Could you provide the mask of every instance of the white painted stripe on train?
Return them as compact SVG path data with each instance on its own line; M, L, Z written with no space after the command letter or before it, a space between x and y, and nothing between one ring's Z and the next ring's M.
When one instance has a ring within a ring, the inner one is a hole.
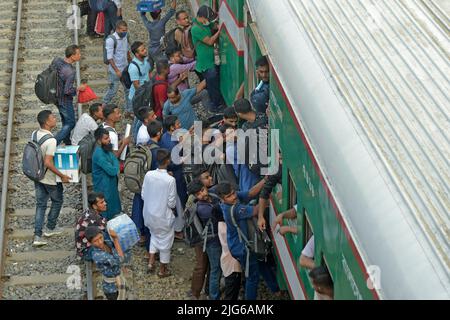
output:
M244 28L239 27L237 23L225 2L221 2L220 8L219 9L220 21L224 23L231 38L235 45L238 50L242 52L245 50L244 43Z
M291 295L294 300L305 300L305 296L297 274L296 268L297 268L295 261L289 252L285 239L285 238L278 233L273 234L274 239L274 243L276 247L278 256L282 266ZM271 203L270 208L270 222L271 226L276 216Z

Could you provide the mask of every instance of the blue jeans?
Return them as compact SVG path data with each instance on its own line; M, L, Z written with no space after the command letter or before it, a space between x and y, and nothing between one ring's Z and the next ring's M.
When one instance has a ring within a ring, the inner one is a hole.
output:
M109 3L104 11L105 19L105 31L104 35L105 39L111 34L111 31L115 30L117 21L118 21L117 12L117 8L114 2L110 1L110 3Z
M110 104L113 99L116 95L120 84L122 84L122 86L124 90L124 100L125 98L124 110L128 112L133 112L131 104L129 100L129 89L124 86L114 71L111 71L108 67L108 75L109 87L102 101L106 104Z
M256 300L257 296L258 282L261 275L265 281L268 288L274 293L280 290L278 285L274 271L269 264L263 261L258 261L256 257L253 253L250 253L249 264L249 272L245 282L245 300ZM246 259L246 254L237 258L241 265L242 271L245 275Z
M55 137L57 141L58 146L62 141L67 145L71 145L70 135L76 123L75 118L75 114L73 105L73 101L69 101L64 105L58 105L58 109L60 113L62 124L61 130L57 133Z
M48 215L47 222L47 229L53 230L56 226L57 222L63 203L63 186L61 182L56 185L49 185L43 184L39 182L35 182L36 200L35 228L35 235L42 236L42 231L44 223L46 210L47 210L47 202L50 197L51 201L51 207Z
M220 111L218 108L225 104L220 90L220 79L219 68L220 67L216 66L207 70L202 73L203 76L206 80L207 87L206 89L209 95L210 103L208 107L210 111L215 112Z
M209 263L210 272L209 281L209 294L210 300L220 300L220 280L222 273L220 262L221 255L222 251L221 245L219 241L213 241L215 242L208 243L206 247L206 252L208 257Z

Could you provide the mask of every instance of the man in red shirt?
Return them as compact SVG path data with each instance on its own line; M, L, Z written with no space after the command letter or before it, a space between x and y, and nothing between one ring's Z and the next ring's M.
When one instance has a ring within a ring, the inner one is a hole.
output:
M158 119L162 120L163 116L163 109L164 103L168 100L167 92L169 85L168 80L168 76L170 71L170 67L168 61L164 60L160 60L156 62L156 71L157 73L155 79L156 81L160 82L153 87L154 111ZM188 77L188 73L186 72L181 74L179 78L174 82L170 85L175 88Z

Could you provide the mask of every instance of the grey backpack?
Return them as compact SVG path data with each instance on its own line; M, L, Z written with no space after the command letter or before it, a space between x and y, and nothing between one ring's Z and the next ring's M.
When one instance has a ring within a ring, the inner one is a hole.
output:
M24 149L22 163L22 171L27 177L33 181L38 182L44 178L46 171L44 163L44 156L41 149L41 145L48 140L54 138L51 134L47 134L38 141L37 138L37 131L33 132L31 141L28 142Z
M150 146L139 145L132 151L126 159L124 166L124 179L125 185L127 189L136 194L141 193L142 187L146 173L151 170L152 160L152 150L158 148L158 146L154 144L148 145Z

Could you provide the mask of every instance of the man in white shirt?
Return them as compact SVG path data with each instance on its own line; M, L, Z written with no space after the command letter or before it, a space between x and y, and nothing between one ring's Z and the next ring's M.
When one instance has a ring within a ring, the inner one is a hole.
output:
M136 141L136 145L147 145L150 141L150 136L148 132L147 125L151 122L157 119L157 117L153 110L149 109L142 109L141 112L141 118L144 120L138 132Z
M116 30L112 35L108 36L105 42L106 56L109 63L108 70L109 87L103 99L104 104L109 104L116 95L119 87L119 83L122 83L124 91L125 106L124 109L127 112L132 112L132 108L131 103L128 97L129 95L129 89L126 88L120 80L121 79L123 70L127 67L129 61L131 61L131 55L129 50L128 37L127 38L128 30L127 23L121 19L116 25Z
M101 125L109 132L111 143L113 146L113 151L118 159L125 147L129 144L131 140L130 136L119 141L118 133L115 128L115 124L121 120L121 114L118 106L113 104L109 104L103 107L103 114L105 122Z
M63 229L55 227L63 204L63 188L62 183L56 183L56 176L60 177L63 183L69 182L70 177L65 175L55 168L53 159L57 146L56 139L50 131L56 127L56 117L50 110L44 110L38 113L37 119L40 126L39 130L33 132L32 139L40 144L41 150L44 157L44 164L46 171L44 178L38 182L34 182L36 194L36 204L35 225L33 246L42 246L48 243L42 239L43 229L47 207L47 203L50 197L52 204L47 219L47 227L44 232L44 236L49 237L61 234Z
M164 149L157 150L157 158L159 165L159 169L148 172L145 177L141 195L144 202L144 211L143 209L144 224L149 228L151 236L149 254L149 263L148 268L149 272L153 272L155 267L155 256L156 252L160 252L160 268L158 276L162 278L171 275L168 269L168 265L170 261L170 254L174 239L175 232L174 227L175 218L174 211L176 204L176 199L177 195L175 178L168 174L167 169L171 162L169 150Z
M71 141L72 145L76 145L90 132L94 132L98 127L97 120L103 120L103 105L100 103L93 103L89 108L89 113L83 113L77 122L75 127L72 133Z

